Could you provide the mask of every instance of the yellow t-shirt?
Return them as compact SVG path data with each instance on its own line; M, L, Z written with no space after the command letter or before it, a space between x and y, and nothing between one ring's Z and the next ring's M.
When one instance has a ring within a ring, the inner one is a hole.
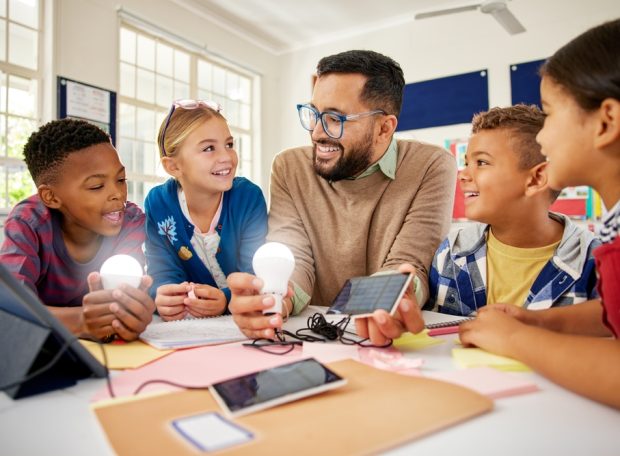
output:
M494 237L489 229L487 241L487 304L506 303L523 306L533 283L546 263L551 259L560 241L540 248L520 248L507 245L502 243Z

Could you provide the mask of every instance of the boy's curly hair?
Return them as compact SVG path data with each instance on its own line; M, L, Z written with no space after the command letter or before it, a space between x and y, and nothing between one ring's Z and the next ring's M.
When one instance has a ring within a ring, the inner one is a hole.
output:
M518 104L510 107L494 107L488 111L479 113L474 116L472 120L472 135L483 130L494 130L499 129L510 130L513 134L513 143L514 149L519 155L519 163L522 169L528 169L546 160L541 151L541 147L536 141L536 136L543 126L545 117L544 113L535 105Z
M38 131L32 133L24 147L24 157L30 173L37 186L44 183L53 183L58 176L57 171L69 154L79 151L94 145L110 142L110 136L98 127L85 121L74 119L63 119L49 122L41 127Z

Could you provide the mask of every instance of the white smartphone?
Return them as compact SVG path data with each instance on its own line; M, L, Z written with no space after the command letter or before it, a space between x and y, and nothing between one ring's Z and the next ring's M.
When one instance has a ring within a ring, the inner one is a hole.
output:
M356 277L348 279L328 310L326 314L341 314L350 315L353 319L370 316L375 310L382 309L393 315L399 303L414 277L412 273L392 273L373 276Z
M346 384L346 380L313 358L303 360L256 372L216 383L210 386L210 390L215 399L229 417L237 417L320 393L340 387Z

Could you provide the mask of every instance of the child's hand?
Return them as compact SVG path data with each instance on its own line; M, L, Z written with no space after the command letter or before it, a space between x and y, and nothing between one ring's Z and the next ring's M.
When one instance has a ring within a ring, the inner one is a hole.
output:
M526 324L530 325L539 326L540 322L537 317L541 315L540 311L535 311L527 310L517 306L510 304L497 303L497 304L488 305L478 310L478 314L481 314L485 312L491 312L498 311L506 314Z
M225 311L227 302L224 293L219 289L213 286L197 284L190 284L193 288L193 296L190 294L184 301L188 313L196 318L221 315Z
M183 319L187 316L188 310L185 304L188 294L192 289L188 282L184 282L180 284L169 284L160 286L157 290L155 301L156 308L162 319L166 321Z
M519 331L527 326L513 317L502 311L494 311L490 310L480 313L475 320L469 321L461 324L459 328L460 339L464 347L475 346L500 355L509 356L513 356L515 347L511 340Z
M94 271L87 277L90 292L83 297L82 325L84 333L99 339L105 340L116 334L126 340L135 340L151 321L154 308L153 302L146 292L152 282L149 276L142 277L140 287L136 288L124 284L119 288L111 290L103 290L100 274Z

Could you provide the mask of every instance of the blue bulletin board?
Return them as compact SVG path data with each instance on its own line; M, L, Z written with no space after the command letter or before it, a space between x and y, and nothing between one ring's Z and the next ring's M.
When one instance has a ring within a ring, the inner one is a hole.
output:
M58 119L68 118L75 118L85 120L98 126L111 135L112 144L116 145L116 93L105 89L59 76L57 79L57 103L58 107L57 114Z
M538 72L545 59L510 65L510 74L512 103L513 105L521 103L528 104L534 104L541 107L540 92L540 77Z
M408 84L404 88L403 106L396 131L401 131L465 123L470 123L474 114L489 109L488 85L488 74L487 69L473 72Z

